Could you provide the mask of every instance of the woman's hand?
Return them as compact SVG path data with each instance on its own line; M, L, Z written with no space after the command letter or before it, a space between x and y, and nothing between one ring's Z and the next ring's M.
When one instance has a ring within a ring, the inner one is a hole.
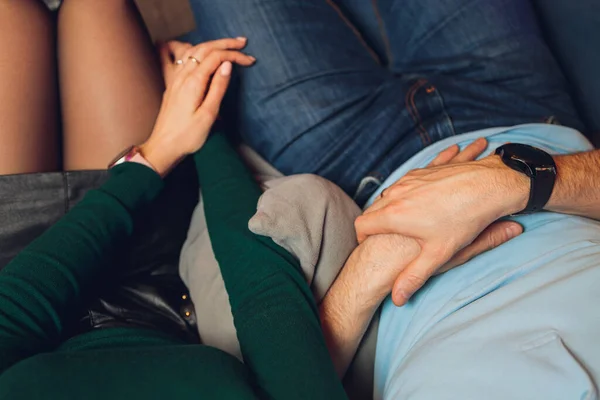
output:
M233 62L246 67L256 62L254 58L237 51L245 46L246 41L241 39L224 39L202 44L194 47L178 42L169 42L161 47L160 52L166 86L160 111L153 132L147 141L140 148L143 155L162 177L166 175L182 158L199 150L206 141L211 128L218 116L221 103L230 82Z

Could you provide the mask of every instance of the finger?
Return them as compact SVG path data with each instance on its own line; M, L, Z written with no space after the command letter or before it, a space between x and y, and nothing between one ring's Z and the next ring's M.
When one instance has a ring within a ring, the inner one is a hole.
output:
M383 189L379 195L375 198L373 202L365 211L367 211L371 208L372 208L374 204L380 201L386 194L387 187L384 189Z
M184 62L177 71L177 76L181 83L185 82L186 78L187 78L195 72L197 71L199 64L198 62L195 62L189 59L185 59Z
M206 84L203 80L197 79L189 79L198 68L199 64L191 61L175 68L171 81L170 88L173 92L178 92L181 100L182 100L180 108L191 114L195 112L203 99L206 91Z
M355 226L358 242L362 243L367 237L378 234L397 233L395 230L396 225L389 216L384 207L364 214L358 217L355 221Z
M438 266L444 264L446 260L436 255L432 252L422 247L421 254L400 273L394 284L392 292L392 299L395 305L399 307L405 305L408 300L422 287L433 274L437 270Z
M192 56L199 61L203 61L212 51L219 50L241 50L246 46L247 42L247 38L243 37L239 37L237 38L228 38L205 42L191 48L184 54L184 60L186 60Z
M363 214L368 214L386 207L392 203L393 199L397 199L399 195L401 195L407 190L409 190L410 186L404 184L411 179L406 174L405 176L388 187L383 190L376 198L370 206L364 210Z
M459 145L453 145L438 154L438 156L431 161L426 167L432 167L446 164L452 160L460 151Z
M385 191L388 189L386 189L379 195L369 207L364 210L363 215L369 214L382 209L388 206L391 200L390 199L389 194Z
M195 94L197 98L196 108L202 103L209 82L216 71L223 63L228 61L234 63L245 66L250 66L256 61L255 58L244 54L238 51L221 50L217 50L210 53L206 59L195 68L189 71L187 79L194 83L191 85L196 87Z
M173 57L173 61L175 62L178 60L182 60L184 61L183 57L186 52L193 47L191 44L177 41L170 41L166 43Z
M457 253L451 260L438 270L436 274L440 274L465 263L477 256L483 253L493 249L520 235L523 231L523 227L518 223L511 221L499 221L492 224L487 228L469 245Z
M483 153L487 147L487 140L484 138L479 138L466 147L455 156L449 163L452 164L473 161Z
M229 85L232 71L232 62L227 61L222 64L212 80L207 95L198 112L201 118L207 120L202 122L212 125L218 116L222 101Z
M256 60L255 58L238 51L228 50L216 50L211 52L201 64L198 73L204 76L212 76L222 63L227 61L244 66L251 66Z

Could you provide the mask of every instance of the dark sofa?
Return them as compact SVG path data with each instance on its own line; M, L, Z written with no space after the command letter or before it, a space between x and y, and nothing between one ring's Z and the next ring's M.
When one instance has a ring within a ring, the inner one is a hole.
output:
M598 148L600 141L600 0L533 0L538 12L543 30L550 46L572 86L572 93L582 118L588 129L585 133L594 143Z

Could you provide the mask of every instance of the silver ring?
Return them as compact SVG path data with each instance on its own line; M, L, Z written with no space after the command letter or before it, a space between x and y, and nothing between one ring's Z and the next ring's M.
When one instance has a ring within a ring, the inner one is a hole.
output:
M188 57L188 59L197 64L201 63L199 61L199 60L192 56Z
M175 64L178 65L183 65L184 63L184 61L180 59L179 59L175 61Z

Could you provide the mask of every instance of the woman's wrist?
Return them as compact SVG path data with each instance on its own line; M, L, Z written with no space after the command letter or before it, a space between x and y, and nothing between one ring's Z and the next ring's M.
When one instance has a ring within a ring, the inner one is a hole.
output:
M146 142L139 147L140 153L154 168L157 173L162 177L166 176L187 154L182 153L181 151L177 150L177 146L167 143L163 143L156 140L151 136Z

